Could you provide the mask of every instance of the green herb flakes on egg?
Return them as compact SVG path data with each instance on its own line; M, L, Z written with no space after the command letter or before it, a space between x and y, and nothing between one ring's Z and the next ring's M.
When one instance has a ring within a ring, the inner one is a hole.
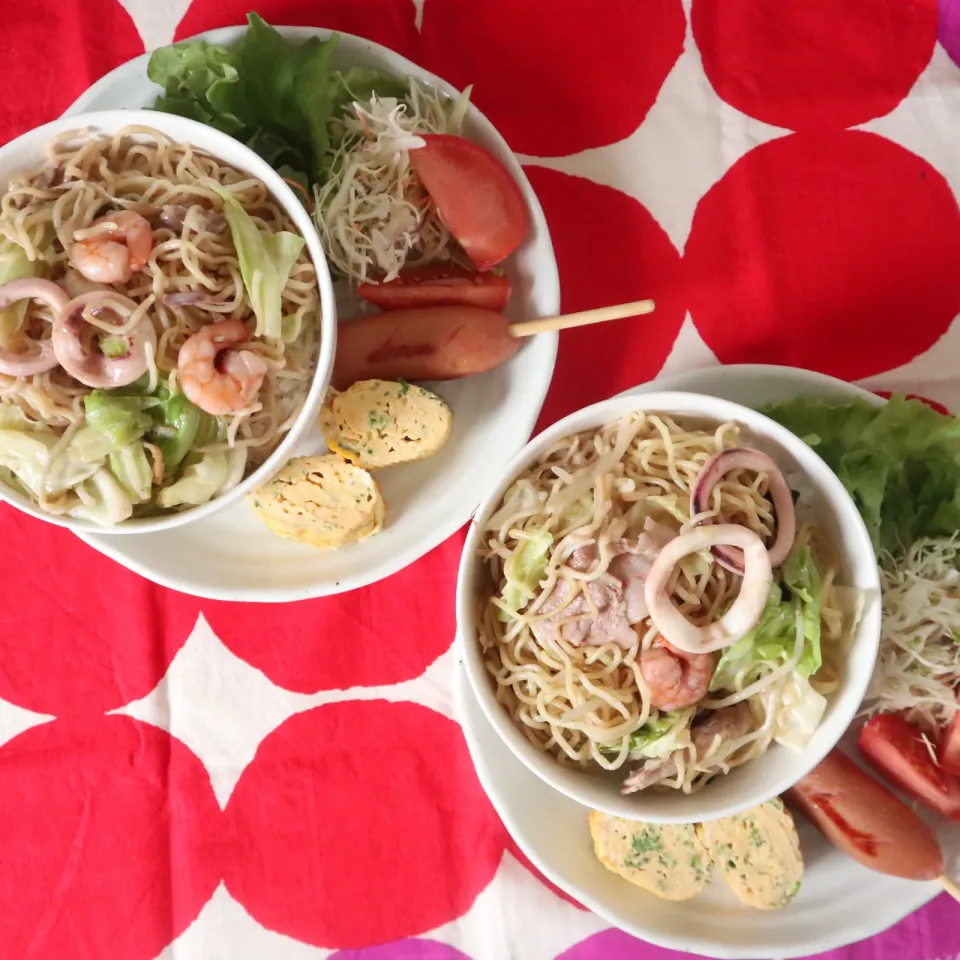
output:
M330 391L320 414L320 425L329 447L345 459L365 469L373 470L433 456L446 442L451 433L453 418L451 410L440 397L423 388L410 389L407 383L378 380L366 380L355 383L343 392Z

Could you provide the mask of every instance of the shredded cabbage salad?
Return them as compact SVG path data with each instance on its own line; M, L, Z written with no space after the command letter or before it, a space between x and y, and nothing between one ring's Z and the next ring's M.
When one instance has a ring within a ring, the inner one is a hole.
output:
M880 652L863 711L866 716L887 712L898 712L932 736L949 723L957 709L956 693L960 678L960 572L957 568L960 551L960 534L945 538L927 538L916 541L902 557L883 556L881 566L883 601L883 620Z
M350 281L361 283L371 279L393 281L402 268L449 258L456 245L410 165L410 151L424 146L423 134L460 134L471 88L454 101L410 78L407 94L402 98L373 96L365 101L353 101L332 123L334 144L339 140L327 178L315 187L315 220L331 263Z

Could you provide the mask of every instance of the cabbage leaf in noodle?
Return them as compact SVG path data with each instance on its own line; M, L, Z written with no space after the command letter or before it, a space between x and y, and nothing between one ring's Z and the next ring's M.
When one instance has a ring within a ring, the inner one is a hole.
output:
M507 582L503 590L502 599L507 609L515 612L536 597L540 582L545 572L554 538L550 532L544 529L539 529L515 549L504 565L504 575ZM500 615L503 620L509 619L509 615L501 608Z
M282 293L292 270L305 244L304 239L297 234L283 231L271 232L259 230L254 221L235 197L226 190L217 190L224 202L224 212L231 231L239 262L242 279L257 320L255 335L281 339L283 334L282 313Z

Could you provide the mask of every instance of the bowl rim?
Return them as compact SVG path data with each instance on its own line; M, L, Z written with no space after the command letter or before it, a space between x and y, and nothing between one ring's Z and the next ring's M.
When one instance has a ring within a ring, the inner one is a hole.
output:
M313 377L301 410L290 429L267 460L228 491L203 504L160 516L128 519L110 527L87 521L46 513L29 498L0 480L0 500L38 519L70 530L75 533L118 535L146 534L171 529L202 519L236 502L275 473L290 457L304 434L310 427L324 396L332 374L337 340L337 307L326 255L310 216L292 190L274 170L250 148L227 134L192 119L153 110L124 108L65 114L58 118L24 133L0 147L0 165L5 154L21 149L25 140L42 144L57 135L74 129L79 132L87 128L109 133L126 126L142 126L154 128L181 142L186 140L200 152L240 169L262 181L304 238L308 252L316 270L320 309L320 340ZM168 133L169 128L184 131L185 135ZM38 151L37 164L44 159Z
M513 459L496 486L474 513L466 537L457 574L456 597L457 645L471 689L492 728L509 749L534 774L558 792L587 807L618 817L666 823L698 822L733 815L784 793L817 765L835 747L854 720L867 689L880 647L880 575L869 533L853 501L832 469L799 437L755 409L690 390L669 390L632 394L622 394L575 411L535 437ZM838 508L857 547L874 561L865 567L868 583L859 585L867 598L847 659L847 674L839 693L832 695L828 734L818 747L795 753L789 775L770 780L766 786L740 794L746 799L714 804L703 802L704 811L685 816L644 809L636 795L611 795L591 772L564 767L531 745L497 700L484 665L476 637L477 621L472 585L483 565L477 554L483 523L491 515L516 475L554 442L570 434L597 427L632 412L650 411L671 415L671 407L690 403L701 409L676 414L713 420L734 420L785 448L807 472L815 475L827 499Z

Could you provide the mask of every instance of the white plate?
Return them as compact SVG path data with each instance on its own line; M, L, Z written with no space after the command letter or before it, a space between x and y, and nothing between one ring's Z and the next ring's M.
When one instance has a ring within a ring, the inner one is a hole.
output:
M360 544L330 553L291 543L268 532L246 501L233 505L210 517L171 531L121 537L85 533L82 538L94 548L159 584L202 597L250 601L291 601L334 594L378 581L413 562L458 530L531 433L552 377L557 347L556 333L531 337L511 362L485 375L435 386L454 411L454 431L444 449L433 459L377 473L388 508L387 523L380 534ZM506 265L514 290L507 313L515 321L559 313L559 282L552 247L542 210L516 159L489 121L471 106L465 122L465 134L490 149L506 165L523 191L533 216L531 234ZM87 90L66 113L74 114L93 110L142 107L151 104L160 90L146 78L147 54L118 67ZM365 65L419 78L455 96L454 88L395 53L366 40L342 34L333 66ZM232 27L200 35L211 43L233 44L246 28ZM283 35L302 41L311 36L328 37L331 32L309 28L281 28ZM320 431L314 428L295 453L316 453L324 447Z
M479 778L502 820L524 853L555 884L609 922L641 939L661 946L727 960L775 960L812 955L875 935L928 902L939 892L936 884L910 882L870 871L844 855L807 823L798 822L806 869L801 892L789 906L779 911L760 911L746 907L717 879L696 899L678 903L665 902L633 886L605 869L594 857L587 824L587 809L548 787L522 764L498 737L473 696L463 665L457 662L454 684L456 707ZM730 366L690 372L643 385L627 393L687 389L751 406L804 393L840 400L859 395L876 401L875 395L824 376L793 369L756 366ZM950 865L960 850L960 826L930 815Z

